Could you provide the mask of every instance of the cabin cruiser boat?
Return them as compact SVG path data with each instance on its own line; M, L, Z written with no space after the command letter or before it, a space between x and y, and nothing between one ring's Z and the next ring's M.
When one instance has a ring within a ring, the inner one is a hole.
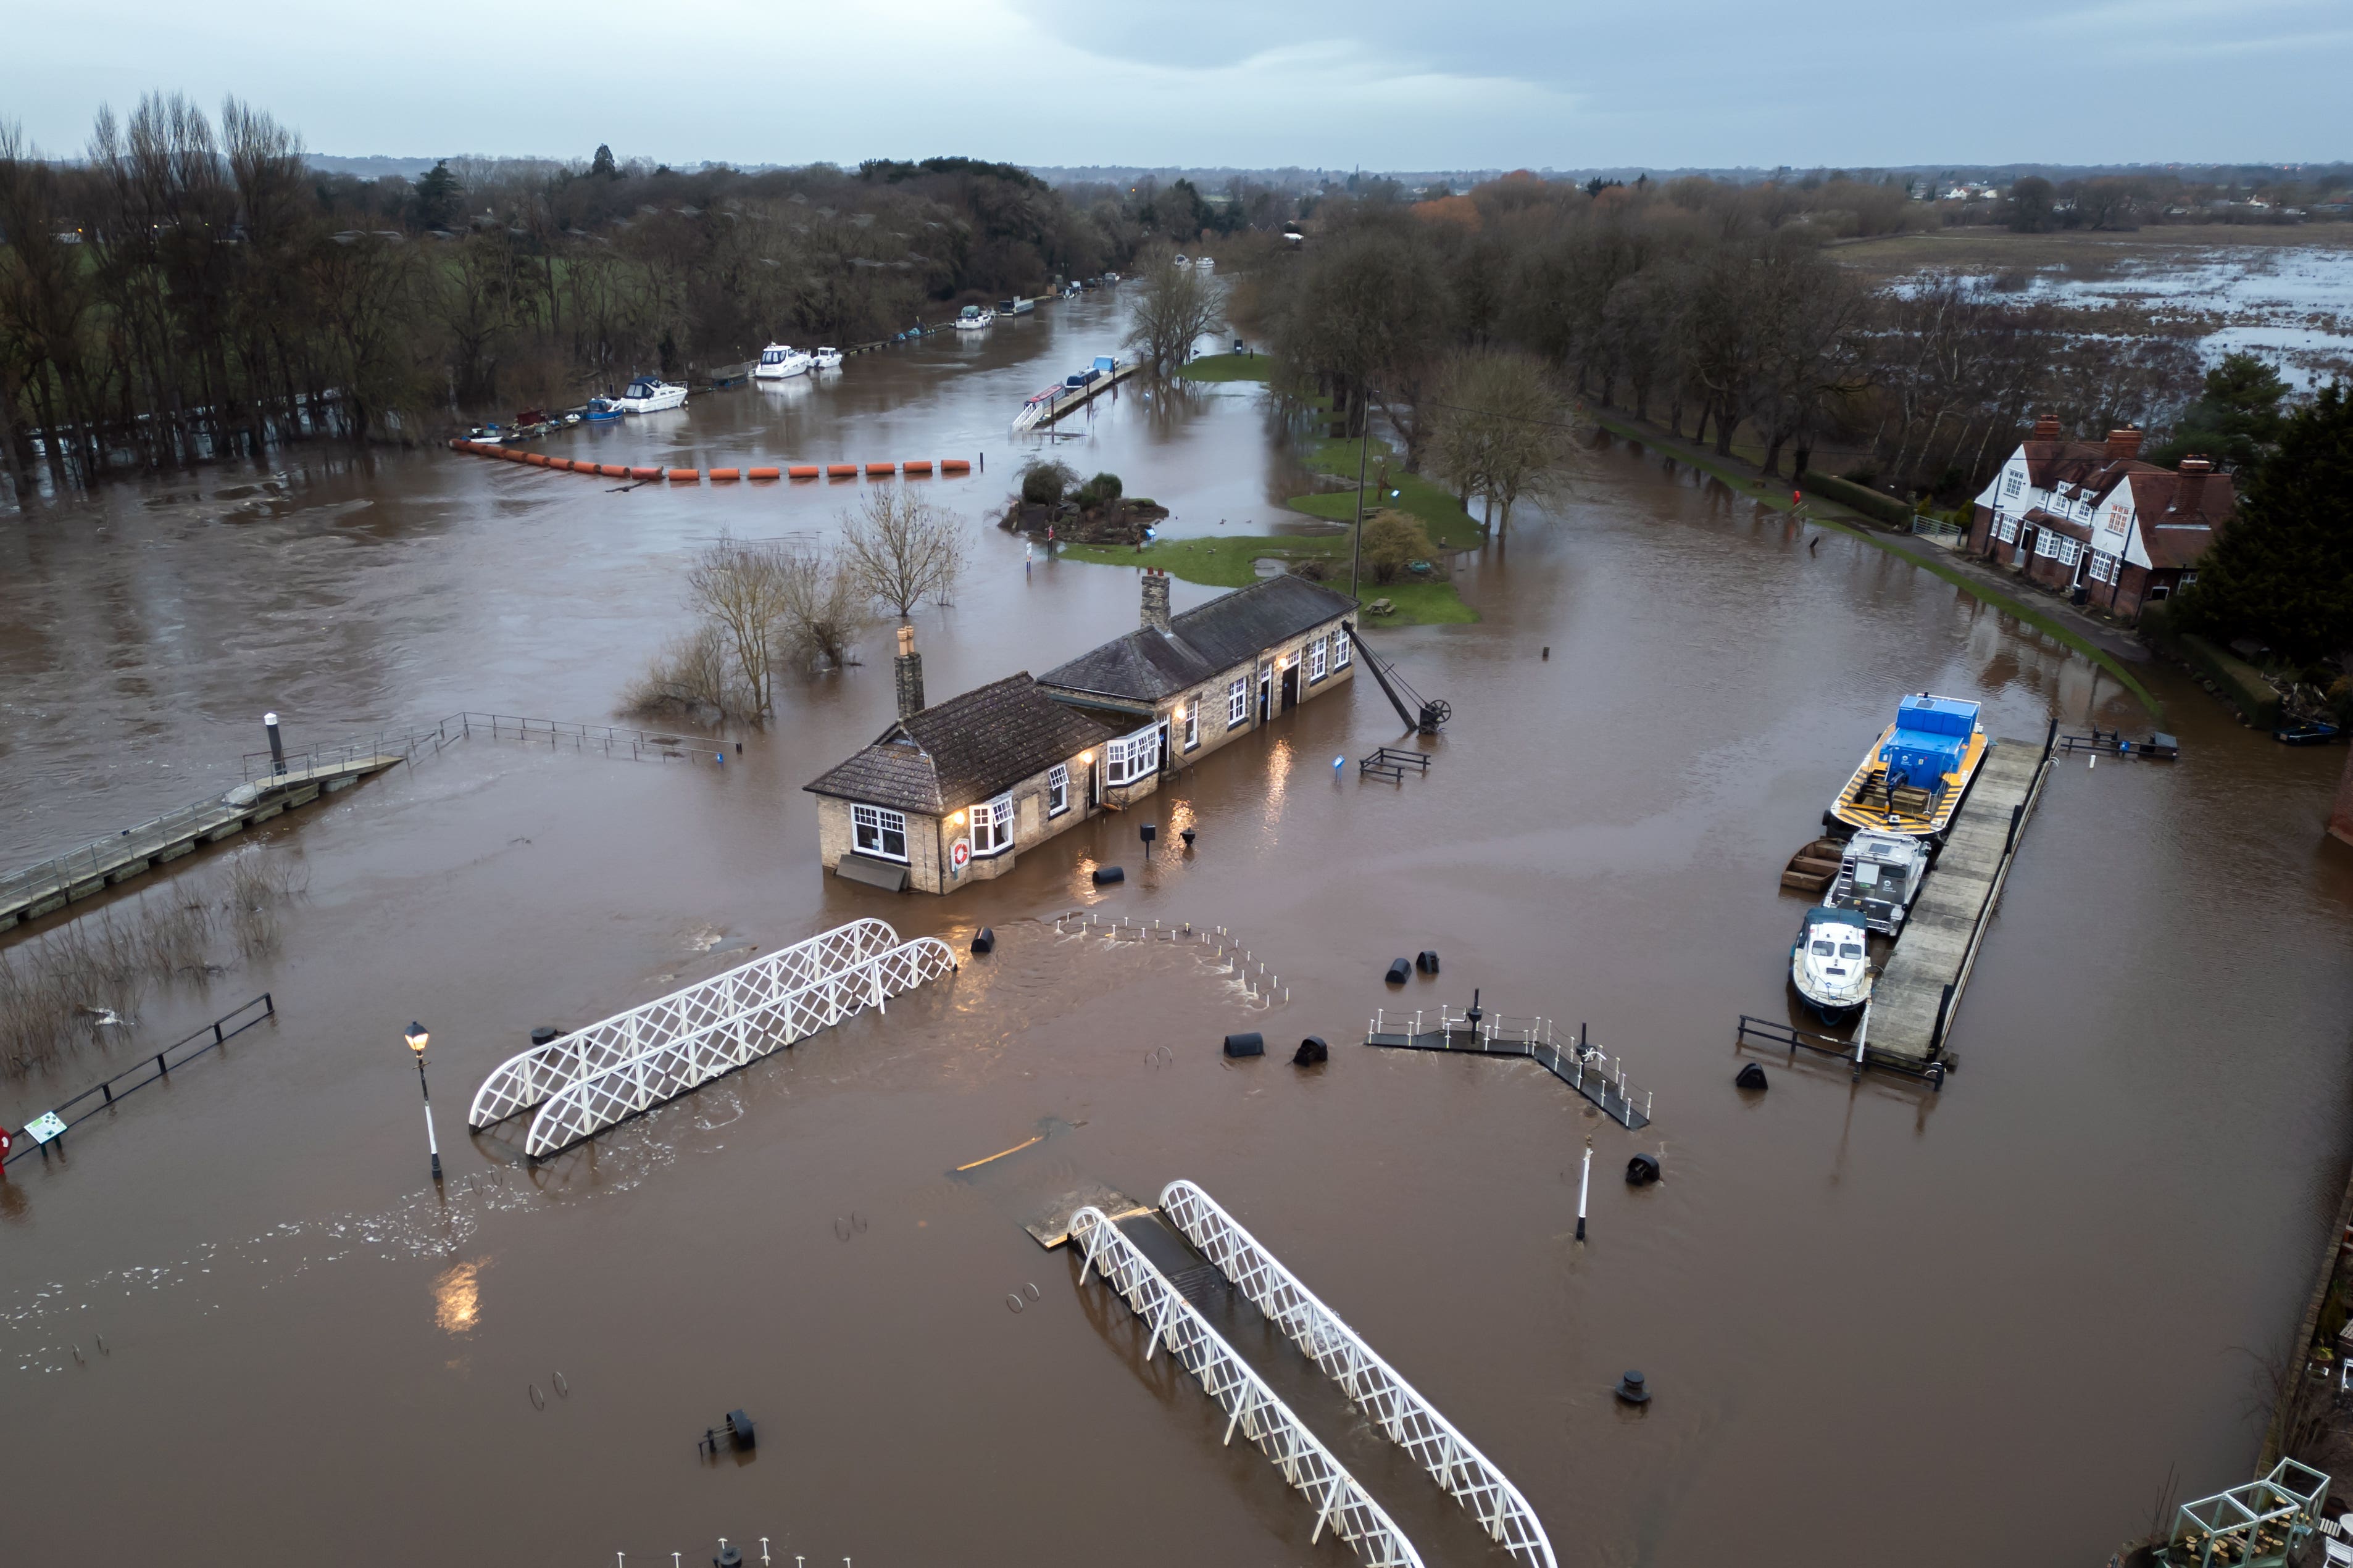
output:
M844 356L839 349L828 346L820 346L810 355L812 371L835 370L841 368Z
M1201 269L1213 269L1216 264L1213 257L1208 256L1203 256L1197 258L1194 263L1195 267Z
M681 384L666 383L653 376L639 376L631 382L621 396L611 401L625 414L640 415L670 410L684 405L689 395L688 388Z
M963 308L954 324L958 331L977 330L994 325L995 314L994 310L987 310L977 305L967 305Z
M1873 976L1867 959L1867 927L1860 912L1826 906L1809 907L1791 952L1790 984L1826 1024L1837 1024L1852 1016L1870 1000Z
M776 380L800 375L811 370L813 363L811 356L785 344L772 342L765 347L753 371L754 378L761 380Z
M1870 930L1893 937L1899 934L1929 867L1929 851L1920 838L1873 830L1857 831L1844 847L1840 868L1826 895L1824 904L1860 914Z
M602 396L596 396L589 399L583 411L583 417L589 422L617 421L623 416L624 411L614 399Z
M1990 745L1979 722L1978 702L1923 693L1901 699L1895 721L1883 731L1842 787L1824 823L1942 841Z

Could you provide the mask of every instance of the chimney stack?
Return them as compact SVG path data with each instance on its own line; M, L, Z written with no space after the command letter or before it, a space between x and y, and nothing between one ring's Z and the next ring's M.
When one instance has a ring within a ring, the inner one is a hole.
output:
M2142 438L2141 432L2137 428L2111 429L2106 441L2107 461L2118 463L2129 461L2137 457Z
M1156 629L1165 633L1170 632L1170 580L1166 573L1147 568L1142 578L1142 605L1141 625L1147 629Z
M897 631L898 653L895 662L895 685L899 718L905 720L921 711L925 707L922 667L922 656L914 650L914 634L911 626L902 626Z
M2033 427L2032 439L2042 442L2057 442L2061 437L2061 427L2057 415L2046 413L2039 416Z
M2199 511L2211 464L2204 456L2185 457L2179 465L2177 487L2171 510L2177 513L2194 515Z

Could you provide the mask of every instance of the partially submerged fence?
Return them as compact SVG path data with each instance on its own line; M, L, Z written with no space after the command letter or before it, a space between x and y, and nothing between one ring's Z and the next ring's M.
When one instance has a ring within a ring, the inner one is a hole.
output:
M0 1164L10 1163L56 1141L69 1128L103 1112L130 1093L167 1078L171 1069L184 1065L275 1015L273 995L267 991L122 1071L62 1102L32 1120L9 1141L10 1150ZM66 1114L77 1106L85 1107L74 1114Z
M393 755L412 762L435 754L463 739L485 738L556 752L565 751L639 761L709 762L741 745L720 738L675 731L655 731L466 710L452 714L429 726L379 730L374 738L319 745L284 755L287 769L339 765L369 755ZM240 759L245 780L259 783L277 772L277 760L269 750L245 752Z

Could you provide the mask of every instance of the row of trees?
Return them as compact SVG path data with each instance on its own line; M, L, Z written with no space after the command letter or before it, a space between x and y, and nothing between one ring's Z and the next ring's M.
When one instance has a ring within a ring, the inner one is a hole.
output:
M1399 436L1409 470L1435 461L1444 404L1461 405L1461 355L1514 353L1534 357L1552 378L1518 376L1518 419L1552 419L1560 390L1652 418L1730 453L1736 437L1753 445L1768 473L1806 468L1818 444L1863 449L1850 476L1907 494L1958 495L1983 481L2033 412L2053 411L2073 430L2168 425L2198 388L2199 360L2191 342L2155 331L2087 342L2051 306L2010 300L1959 277L1932 278L1877 291L1825 249L1820 226L1788 219L1771 186L1736 188L1701 179L1588 190L1516 175L1421 206L1326 203L1304 254L1270 257L1236 300L1235 310L1271 333L1292 385L1326 395L1353 434L1377 411Z
M21 490L41 465L60 484L122 467L165 468L310 437L418 439L457 411L573 403L641 369L672 375L754 357L766 340L849 343L879 338L964 300L1041 291L1052 279L1124 266L1150 230L1118 192L1052 189L1018 168L959 159L744 173L719 167L687 173L618 163L607 150L577 166L530 161L444 163L416 183L315 173L295 132L234 99L214 119L181 96L149 96L124 120L101 110L83 158L52 162L0 123L0 464Z

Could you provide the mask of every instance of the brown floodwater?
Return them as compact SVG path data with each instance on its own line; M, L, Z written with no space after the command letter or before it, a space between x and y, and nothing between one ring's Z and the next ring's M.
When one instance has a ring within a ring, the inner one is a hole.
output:
M1962 1065L1942 1095L1776 1063L1766 1096L1736 1093L1735 1016L1781 1013L1796 902L1776 877L1901 690L1977 696L1994 734L2039 738L2049 717L2147 727L2112 679L1936 578L1841 535L1820 544L1655 453L1606 447L1559 514L1459 563L1479 625L1371 631L1366 639L1456 712L1428 778L1366 785L1331 764L1398 736L1369 682L1206 759L1140 815L1200 833L1145 860L1131 816L1076 830L951 900L890 897L822 876L807 781L890 721L889 659L787 687L779 720L723 767L636 764L470 741L257 832L308 878L275 950L147 1001L48 1079L0 1087L8 1124L264 988L280 1013L0 1182L0 1530L12 1562L105 1553L223 1565L318 1554L356 1563L706 1561L721 1535L819 1563L1341 1563L1310 1514L1106 1295L1018 1227L1039 1197L1091 1180L1147 1199L1176 1176L1200 1181L1515 1479L1569 1564L2097 1560L2147 1521L2170 1468L2191 1497L2248 1479L2260 1430L2253 1367L2290 1334L2347 1173L2353 857L2321 834L2340 754L2276 747L2158 668L2180 762L2066 767L2051 783L1952 1037ZM634 489L451 456L299 452L276 467L124 485L0 523L0 858L27 860L224 785L272 707L300 744L473 709L595 721L682 616L682 563L702 540L827 532L853 487ZM958 940L988 922L1001 945L958 973L535 1168L461 1123L474 1087L539 1024L577 1025L861 914ZM1100 299L851 363L828 383L696 397L689 411L565 439L648 460L712 463L987 455L987 475L931 485L970 515L1004 497L1023 448L1003 434L1020 396L1113 343L1117 305ZM1299 479L1252 388L1230 385L1104 405L1060 452L1174 508L1180 536L1265 524ZM916 617L933 695L1058 662L1135 623L1133 572L1042 561L986 530L957 604ZM1586 1024L1655 1098L1653 1128L1630 1135L1530 1065L1362 1049L1373 1009L1470 1001ZM1420 1478L1238 1312L1224 1319L1436 1563L1497 1560ZM1058 937L1047 917L1074 908L1230 928L1290 992L1268 1009L1189 950ZM430 1187L404 1025L428 1023L446 1186ZM695 1440L738 1405L761 1423L756 1455L707 1464ZM1585 1136L1597 1149L1590 1241L1571 1239ZM1444 973L1390 991L1386 962L1428 947ZM1228 1063L1218 1038L1261 1028L1282 1054ZM1662 1152L1665 1181L1630 1190L1618 1174L1635 1150ZM1609 1395L1628 1366L1658 1392L1639 1415ZM1335 1042L1321 1071L1283 1059L1307 1032Z

